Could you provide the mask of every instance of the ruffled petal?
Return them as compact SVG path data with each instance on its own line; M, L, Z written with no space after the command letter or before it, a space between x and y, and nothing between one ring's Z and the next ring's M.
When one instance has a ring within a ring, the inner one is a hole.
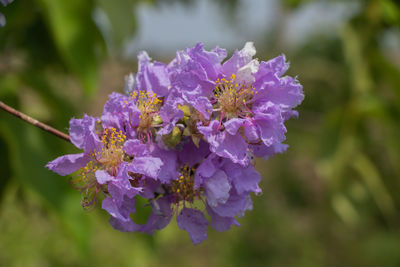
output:
M234 217L234 216L243 214L244 212L248 207L248 201L249 195L247 194L240 195L238 194L233 190L231 190L229 199L224 203L220 204L215 207L211 207L219 216L226 217Z
M209 178L204 182L204 191L207 201L207 202L210 206L214 207L221 203L225 203L228 200L231 187L227 177L226 173L220 170L218 170Z
M132 220L126 221L122 221L114 217L110 217L109 224L115 229L119 231L126 232L135 232L140 230L140 225L135 224Z
M129 139L128 142L127 140L123 146L123 148L124 152L130 156L141 156L148 155L149 153L147 146L139 141L138 139Z
M134 173L137 173L142 174L151 178L155 178L156 179L159 174L160 170L163 165L163 162L158 158L148 156L146 157L137 157L133 159L131 164L129 165L128 170Z
M71 142L77 147L84 150L86 152L94 151L101 143L98 136L96 134L95 130L95 126L96 118L92 117L85 114L82 119L70 119L70 125L69 130Z
M236 220L234 217L224 217L220 216L216 213L207 205L206 208L207 212L209 215L211 219L211 225L216 231L220 232L229 230L231 227L231 225L240 226L240 225Z
M108 173L107 171L103 170L97 170L95 173L96 179L99 184L105 184L110 181L112 181L114 177L109 174Z
M148 92L152 92L156 93L160 97L166 96L171 85L169 78L166 65L160 62L156 62L152 63L151 59L145 51L141 51L138 55L139 68L136 77L137 85L137 90L143 90Z
M240 195L244 193L253 192L257 194L261 192L261 190L258 185L261 180L261 176L254 168L251 164L247 167L243 167L237 164L235 164L229 161L225 161L225 165L223 167L230 180L231 180L235 188L237 193Z
M52 161L48 163L47 163L46 167L60 175L64 176L70 174L75 171L85 166L90 160L90 158L83 153L79 153L81 154L72 154L66 155L59 157Z
M194 244L199 244L207 238L207 230L208 222L204 215L200 210L188 208L184 207L181 211L177 217L177 221L178 227L188 232L191 239Z
M171 208L171 204L168 198L167 197L163 197L156 200L154 200L150 202L150 203L152 207L152 211L150 215L149 216L147 223L141 227L140 231L145 233L152 234L156 230L160 230L166 227L169 223L172 217L173 213Z
M233 118L224 123L225 129L229 134L234 135L236 134L240 127L242 127L245 121L245 119L235 118Z

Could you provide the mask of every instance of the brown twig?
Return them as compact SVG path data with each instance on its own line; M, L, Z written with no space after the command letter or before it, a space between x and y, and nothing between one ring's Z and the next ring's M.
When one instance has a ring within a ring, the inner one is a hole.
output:
M40 122L37 120L5 104L1 101L0 102L0 108L21 119L28 123L29 123L56 136L70 142L70 136L50 126Z

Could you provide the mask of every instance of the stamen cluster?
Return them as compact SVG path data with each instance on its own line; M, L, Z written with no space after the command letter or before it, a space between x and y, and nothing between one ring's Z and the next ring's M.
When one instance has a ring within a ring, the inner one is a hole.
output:
M216 80L216 86L214 90L214 110L220 111L220 118L222 119L226 116L227 119L231 118L240 117L244 117L244 118L252 116L251 107L251 101L255 93L255 89L252 85L244 84L240 84L235 81L235 74L232 74L229 80L224 78Z
M259 185L261 177L254 167L254 156L266 159L276 153L283 153L287 147L284 143L286 130L284 122L292 116L297 116L297 112L293 110L303 99L302 87L295 78L283 75L289 66L282 55L266 62L253 59L255 49L252 43L247 43L242 50L236 51L231 58L223 61L227 54L225 50L218 47L210 52L205 50L200 42L195 47L177 52L177 56L168 65L151 60L145 51L138 54L139 66L136 77L132 74L126 77L125 94L111 93L100 118L85 115L82 119L70 119L70 140L82 153L62 156L48 163L46 167L61 175L72 175L72 185L82 192L82 207L91 208L100 199L102 208L110 214L110 224L119 231L152 233L167 226L175 214L179 228L188 232L193 243L197 244L206 239L209 222L204 213L209 215L211 226L218 231L226 231L233 225L239 225L236 219L252 208L251 193L257 194L261 192ZM131 214L135 212L135 200L137 196L147 199L152 209L146 224L139 224L132 220Z

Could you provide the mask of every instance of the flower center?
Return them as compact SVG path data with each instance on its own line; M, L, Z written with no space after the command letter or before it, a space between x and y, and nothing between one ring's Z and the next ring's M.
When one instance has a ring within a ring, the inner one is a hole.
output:
M78 170L78 174L70 181L73 187L81 191L82 197L81 205L86 209L94 206L98 192L105 192L107 189L105 185L98 184L94 173L99 169L108 171L112 175L116 175L118 171L118 167L124 159L124 152L122 147L127 137L120 131L118 131L114 128L108 128L104 130L101 140L103 146L101 151L95 151L90 155L93 159L84 167Z
M147 138L148 140L151 136L151 128L155 118L158 114L159 108L160 110L162 100L156 97L156 93L151 93L144 91L135 91L131 93L131 97L135 100L135 104L141 113L139 117L140 120L137 128L138 134L142 137L139 139Z
M214 90L214 105L217 110L220 109L221 113L221 120L225 115L229 120L229 118L242 117L246 117L251 116L251 112L250 107L252 98L255 93L253 85L247 85L239 84L235 81L236 75L232 74L229 80L224 78L216 80L216 86Z
M195 189L194 186L194 178L195 168L191 168L186 164L180 168L180 175L179 179L172 181L170 190L176 198L176 203L178 203L183 200L183 201L187 201L191 203L193 203L194 200L196 196L199 196L200 192L200 190Z
M123 145L127 137L121 132L123 131L118 131L114 128L107 128L104 132L101 141L103 144L102 150L94 153L94 156L98 163L106 170L113 174L116 174L118 166L123 162L124 156Z

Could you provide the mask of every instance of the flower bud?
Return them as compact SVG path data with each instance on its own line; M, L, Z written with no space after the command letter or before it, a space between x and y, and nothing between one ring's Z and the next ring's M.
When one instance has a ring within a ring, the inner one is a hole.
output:
M171 132L171 133L168 134L163 136L162 139L165 145L169 146L169 147L173 148L177 146L181 140L182 132L179 128L180 127L175 126Z

